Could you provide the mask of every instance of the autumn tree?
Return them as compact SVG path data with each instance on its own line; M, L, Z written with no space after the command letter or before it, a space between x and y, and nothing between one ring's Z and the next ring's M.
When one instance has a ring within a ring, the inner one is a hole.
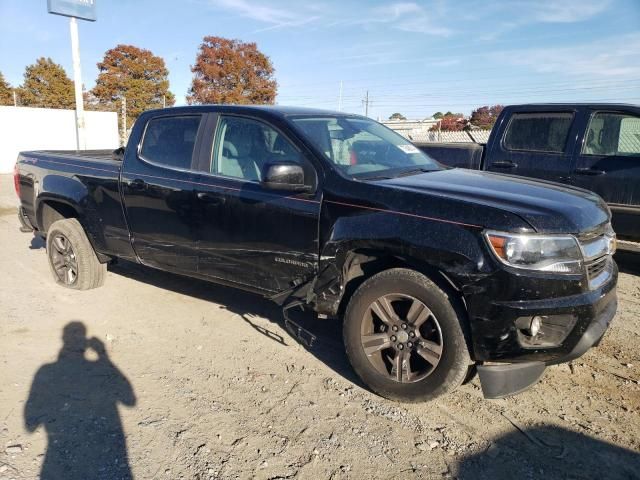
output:
M437 124L431 127L429 131L462 131L468 126L468 122L461 113L455 113L448 112L442 116Z
M67 75L62 66L53 62L51 58L40 57L35 64L27 66L25 70L23 83L18 89L18 93L20 105L33 107L67 109L75 108L74 83Z
M389 120L406 120L406 117L400 113L393 113L390 117L389 115Z
M89 102L88 109L99 109L119 110L122 105L123 98L126 98L127 125L131 126L137 117L146 110L156 108L162 108L164 103L168 106L175 104L175 97L169 90L168 70L163 59L154 55L151 51L133 46L120 44L106 52L102 61L98 63L99 74L95 86L86 97Z
M477 109L473 111L471 115L470 122L473 126L483 129L491 129L495 123L497 119L504 107L501 105L493 105L492 107L484 106Z
M277 83L274 78L274 69L269 58L259 51L255 43L246 43L239 40L232 40L214 36L205 36L196 59L196 63L191 68L194 75L187 99L188 104L211 103L250 104L274 104L277 92Z
M13 94L12 89L9 84L5 79L2 73L0 71L0 105L13 105Z

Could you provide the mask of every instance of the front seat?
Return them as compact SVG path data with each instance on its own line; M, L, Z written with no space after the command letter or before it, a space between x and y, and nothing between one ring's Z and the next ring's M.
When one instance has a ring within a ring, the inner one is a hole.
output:
M243 129L229 124L224 138L222 155L220 159L219 173L226 176L254 181L260 181L260 173L256 163L250 156L253 140Z
M595 134L593 130L589 130L587 136L585 153L590 154L595 154L600 152L597 152L598 147L595 141Z

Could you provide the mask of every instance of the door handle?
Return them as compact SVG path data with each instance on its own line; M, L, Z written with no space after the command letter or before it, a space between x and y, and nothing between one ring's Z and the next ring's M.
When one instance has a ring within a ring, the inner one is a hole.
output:
M594 176L601 175L605 174L606 172L602 170L593 169L589 168L579 168L574 171L574 173L582 175Z
M493 162L491 166L493 167L502 168L508 168L508 169L517 167L517 164L510 161L495 161L497 162Z
M146 182L140 179L135 179L130 182L129 183L129 188L133 190L144 190L147 186Z
M221 205L225 203L225 198L218 194L211 194L207 192L198 192L197 195L198 200L199 200L212 205Z

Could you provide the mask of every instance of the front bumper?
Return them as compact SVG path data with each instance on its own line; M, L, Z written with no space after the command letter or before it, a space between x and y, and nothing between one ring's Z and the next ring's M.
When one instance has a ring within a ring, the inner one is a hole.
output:
M485 398L499 398L515 394L525 390L538 381L547 366L570 361L581 356L589 349L598 344L615 315L617 307L616 287L618 274L617 267L612 259L610 266L610 279L595 290L565 296L527 300L489 301L484 304L481 316L471 316L471 323L474 352L474 358L478 363L478 371ZM524 344L516 326L516 319L537 316L562 316L571 317L574 321L565 337L559 344L539 348ZM545 291L544 283L539 283L537 289Z
M570 361L581 356L591 348L599 343L614 317L617 309L617 302L614 291L614 297L588 327L572 350L566 355L545 362L539 361L533 361L507 364L489 365L481 365L477 367L484 396L489 399L502 398L519 393L529 388L539 380L544 372L546 366Z

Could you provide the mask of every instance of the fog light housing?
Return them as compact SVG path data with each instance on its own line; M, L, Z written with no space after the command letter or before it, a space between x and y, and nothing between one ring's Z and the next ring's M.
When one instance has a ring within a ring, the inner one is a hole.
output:
M515 323L517 328L525 335L530 337L534 337L538 335L542 326L543 321L543 317L539 316L535 316L531 317L519 317Z
M577 319L574 315L566 314L560 315L541 315L522 317L516 319L515 324L517 331L518 341L523 348L551 348L560 346L572 330L576 323Z
M541 328L542 324L542 318L539 316L534 316L531 321L529 328L530 337L531 336L536 337L539 332Z

